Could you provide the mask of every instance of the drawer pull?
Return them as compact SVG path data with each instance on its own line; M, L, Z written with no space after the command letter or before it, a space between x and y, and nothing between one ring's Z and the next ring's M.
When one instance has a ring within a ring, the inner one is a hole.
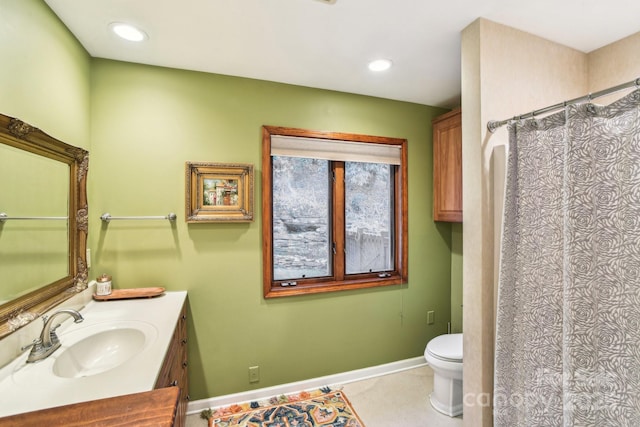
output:
M185 400L190 401L190 396L191 395L187 394Z
M169 385L173 386L177 386L178 385L178 381L176 380L175 380Z
M186 320L187 317L186 314L183 314L181 318L183 319L181 320Z
M184 345L187 343L187 339L185 338L181 340L181 344Z
M185 368L187 367L188 363L189 362L185 361L182 363L182 367Z

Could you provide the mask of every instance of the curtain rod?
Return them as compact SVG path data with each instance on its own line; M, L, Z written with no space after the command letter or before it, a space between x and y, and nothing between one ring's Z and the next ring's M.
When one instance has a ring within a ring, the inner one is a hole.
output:
M543 108L539 110L535 110L523 115L515 116L512 118L499 121L489 121L487 124L487 128L492 134L500 127L512 121L535 117L536 115L548 113L555 111L570 105L585 101L589 102L594 99L600 97L633 87L640 87L640 78L606 89L580 97L576 98Z

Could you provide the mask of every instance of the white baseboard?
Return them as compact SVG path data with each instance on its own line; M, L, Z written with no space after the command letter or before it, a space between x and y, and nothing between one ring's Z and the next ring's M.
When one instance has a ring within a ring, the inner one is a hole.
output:
M320 388L326 386L344 385L351 382L358 381L411 369L427 365L423 356L413 358L371 367L290 383L243 392L220 396L189 402L187 409L187 415L199 413L205 409L229 405L236 403L240 403L260 400L279 395L293 393L300 391Z

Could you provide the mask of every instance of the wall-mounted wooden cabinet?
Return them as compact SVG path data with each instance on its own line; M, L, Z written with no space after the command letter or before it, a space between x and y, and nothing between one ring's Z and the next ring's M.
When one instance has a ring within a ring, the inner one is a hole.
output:
M433 212L435 221L462 222L462 143L461 110L457 109L433 119L433 169L434 173Z

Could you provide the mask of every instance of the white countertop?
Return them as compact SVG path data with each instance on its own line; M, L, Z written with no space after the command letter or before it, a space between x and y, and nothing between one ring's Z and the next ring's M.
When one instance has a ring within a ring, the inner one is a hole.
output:
M62 346L46 359L35 363L26 363L28 350L0 370L0 417L74 403L139 392L152 390L155 384L187 294L186 292L168 292L155 298L134 299L110 301L90 301L80 312L85 319L82 323L74 324L68 316L60 316L60 321L65 321L57 332ZM66 347L84 337L91 331L120 327L136 323L144 329L149 337L141 351L123 364L99 374L77 378L63 378L55 375L52 371L55 360Z

